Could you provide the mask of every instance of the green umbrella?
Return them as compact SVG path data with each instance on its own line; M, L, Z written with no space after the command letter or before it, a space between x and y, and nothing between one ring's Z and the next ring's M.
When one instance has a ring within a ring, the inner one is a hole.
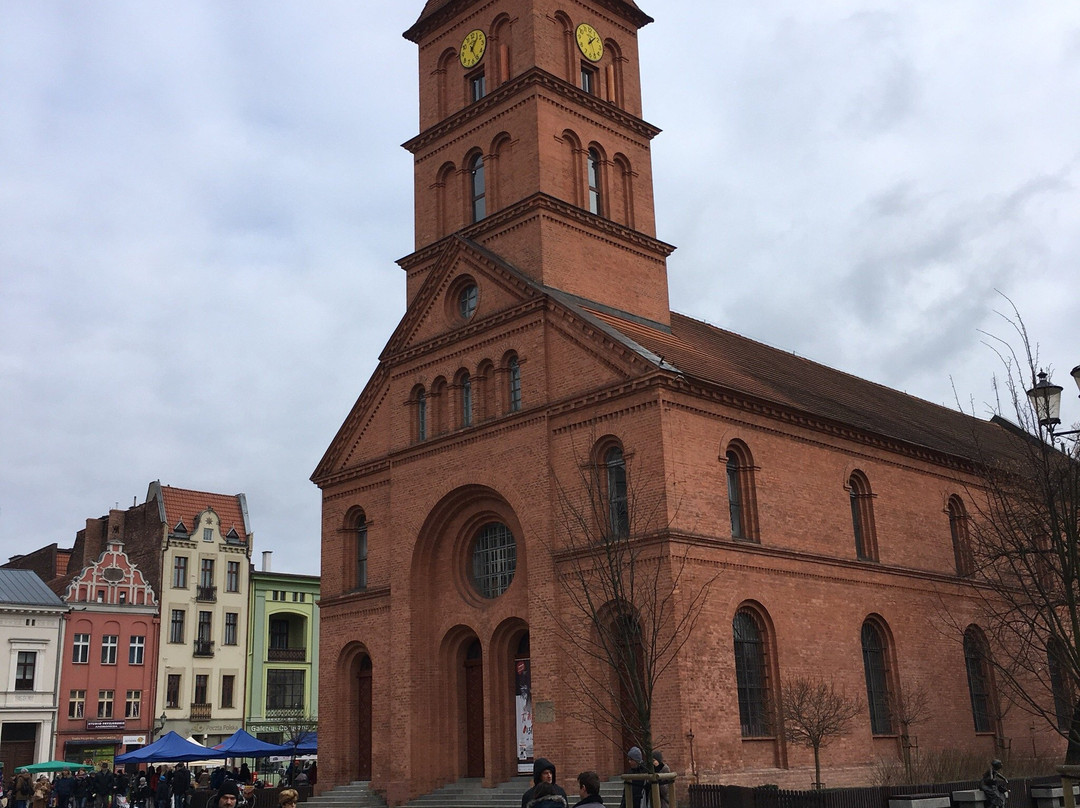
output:
M35 773L52 772L66 770L89 770L95 767L90 765L69 762L65 761L52 760L15 768L16 773L24 772L29 773Z

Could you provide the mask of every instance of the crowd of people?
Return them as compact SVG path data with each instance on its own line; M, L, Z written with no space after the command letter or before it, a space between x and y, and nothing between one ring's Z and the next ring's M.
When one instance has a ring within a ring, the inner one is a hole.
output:
M24 772L16 774L2 784L8 808L187 808L194 793L200 790L210 790L214 793L207 804L208 808L234 808L245 803L252 790L264 787L266 783L254 776L245 762L239 767L189 768L184 764L149 766L132 773L103 761L97 769L61 770L52 780L45 774L35 776ZM304 769L294 762L282 777L282 785L314 785L317 779L317 765L314 761ZM281 807L289 806L289 801L281 799L290 796L294 806L298 799L298 792L291 788L283 790L279 798Z
M595 770L578 773L577 782L580 797L571 807L565 790L556 783L556 766L549 760L540 756L534 760L533 785L522 795L521 808L586 808L593 805L604 805L600 790L600 776ZM643 779L631 781L631 804L627 807L625 792L620 803L620 808L669 808L670 781L661 781L659 785L659 805L652 805L652 794L648 783ZM641 750L636 746L627 750L628 774L644 774L648 772ZM672 770L665 764L661 752L655 749L652 754L654 773L668 773Z

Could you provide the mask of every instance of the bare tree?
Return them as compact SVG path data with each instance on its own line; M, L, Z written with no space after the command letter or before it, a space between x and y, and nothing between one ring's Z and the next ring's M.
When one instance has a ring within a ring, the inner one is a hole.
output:
M911 782L914 768L911 749L917 749L917 739L913 739L911 728L929 718L929 692L921 682L914 682L904 689L903 697L896 689L889 691L888 708L891 716L895 718L900 726L900 737L906 777Z
M811 748L814 754L815 776L814 787L821 788L820 750L833 739L847 733L851 720L862 711L862 705L858 699L850 696L832 682L810 677L797 677L783 680L781 688L780 711L786 740L791 743Z
M280 744L291 747L291 759L289 768L290 776L295 768L295 764L298 754L303 754L297 750L313 738L318 728L318 718L307 713L302 708L270 710L266 717L268 723L273 723L281 734L282 740Z
M1066 763L1080 764L1080 540L1080 444L1055 439L1047 422L1029 401L1026 390L1036 385L1039 368L1038 349L1032 342L1016 309L1007 319L1020 343L1019 351L1003 340L990 337L1005 369L1003 384L995 379L999 394L993 420L1010 439L1003 442L977 435L977 458L984 486L969 493L975 512L970 520L966 563L959 563L981 608L980 624L986 634L988 657L1000 683L1018 706L1041 718L1068 740ZM1014 422L1001 416L1000 394L1003 387Z
M625 747L627 740L642 750L646 770L653 772L652 753L660 742L675 740L656 737L653 718L654 694L658 683L691 636L715 578L715 572L696 578L688 573L688 544L680 544L665 521L660 493L647 495L645 482L636 478L620 448L614 447L602 457L578 464L579 474L570 486L557 479L561 523L556 545L551 547L558 580L569 609L547 609L569 652L565 656L572 662L571 685L579 697L580 709L573 716L598 728L613 744Z

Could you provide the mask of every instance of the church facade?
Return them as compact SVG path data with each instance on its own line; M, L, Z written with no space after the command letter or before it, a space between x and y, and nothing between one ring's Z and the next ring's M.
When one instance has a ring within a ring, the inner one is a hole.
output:
M905 698L928 701L916 731L921 749L965 748L990 757L1011 745L1057 750L1059 739L1007 705L997 689L966 575L965 528L973 489L972 436L996 441L998 427L794 356L670 311L665 262L673 247L656 238L649 143L660 131L642 118L637 32L652 20L632 0L429 0L406 37L419 47L420 133L405 145L414 157L416 251L399 262L405 274L407 308L372 375L312 476L323 496L320 663L320 788L366 778L394 804L464 776L500 783L527 767L531 754L552 759L566 782L584 768L608 776L622 770L625 750L616 731L580 719L583 694L573 686L583 656L561 639L559 623L571 613L558 559L567 545L564 493L578 481L597 480L601 499L648 501L656 519L649 546L685 561L674 595L686 604L708 586L693 633L656 687L653 732L673 770L702 780L809 786L813 757L776 731L782 683L799 676L822 676L862 700L862 712L825 755L827 784L868 780L878 760L900 760L910 737L899 724Z

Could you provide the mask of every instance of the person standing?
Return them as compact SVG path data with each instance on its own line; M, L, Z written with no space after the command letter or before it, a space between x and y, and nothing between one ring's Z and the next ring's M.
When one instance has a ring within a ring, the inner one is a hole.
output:
M92 792L92 779L87 774L85 770L77 770L75 777L72 798L72 802L75 808L89 808L89 804Z
M32 797L33 788L29 774L22 772L16 776L13 789L15 804L15 808L27 808Z
M54 783L54 792L56 796L56 808L68 808L75 789L75 780L73 779L69 770L63 770Z
M670 773L671 769L664 761L662 753L658 750L654 750L653 755L654 773L658 774L663 773ZM661 808L669 808L670 798L670 791L671 785L670 781L660 781L659 786L659 792Z
M556 772L554 764L550 760L541 757L535 759L534 764L533 786L524 793L521 800L521 808L527 808L528 804L536 797L536 788L542 783L551 784L554 788L553 793L562 797L565 802L566 793L556 782Z
M631 792L632 804L628 808L648 808L647 783L643 780L633 780L631 784ZM644 759L640 747L634 746L627 751L627 758L629 765L628 774L643 774L647 771L643 764ZM625 785L620 803L620 808L627 808Z
M182 762L177 764L173 771L170 783L173 803L173 808L186 808L186 804L191 786L191 779L190 772Z
M32 808L47 808L52 790L52 785L45 774L41 774L34 785L32 800Z
M95 808L109 808L114 784L114 778L107 762L102 762L98 771L94 773L92 786Z
M579 806L598 805L604 805L603 800L600 794L600 779L598 773L594 771L587 771L579 773L577 780L579 785L580 799L574 806L574 808L579 808Z

